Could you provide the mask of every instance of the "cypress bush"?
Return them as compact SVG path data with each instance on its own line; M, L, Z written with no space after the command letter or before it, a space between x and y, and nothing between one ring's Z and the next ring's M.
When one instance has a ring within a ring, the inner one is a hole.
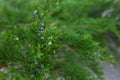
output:
M116 8L116 14L111 15L110 17L106 16L102 17L103 12L107 9L112 5L117 4L112 0L107 2L103 0L91 0L93 1L85 0L15 0L17 1L11 0L7 1L3 0L0 0L0 68L5 68L5 71L0 71L0 79L3 80L104 80L102 68L100 65L100 62L103 61L115 63L116 61L113 55L108 53L110 48L107 41L106 36L112 34L118 39L120 35L118 26L119 18L116 22L115 17L118 11Z

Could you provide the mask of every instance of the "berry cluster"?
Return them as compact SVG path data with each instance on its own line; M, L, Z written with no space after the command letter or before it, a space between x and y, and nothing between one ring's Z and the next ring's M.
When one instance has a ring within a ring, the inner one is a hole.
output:
M44 35L43 37L42 34L45 29L45 23L41 23L43 24L40 24L40 28L38 30L38 36L40 36L40 41L44 41L45 39ZM41 72L40 71L41 69L45 67L46 66L42 63L35 69L35 73ZM39 14L37 10L35 10L34 13L35 18L39 19Z
M45 38L43 38L45 37L40 35L42 34L42 33L45 29L45 24L43 22L40 26L40 29L38 31L38 36L41 36L40 38L40 41L44 41Z
M41 64L40 66L36 68L35 73L38 73L40 70L41 69L45 67L44 64Z
M42 23L40 26L40 28L38 32L38 36L39 35L45 30L45 23Z
M43 45L41 49L43 50L45 48L46 49L46 45L48 45L48 46L52 45L52 41L50 41L48 40L47 44L46 44L47 39L45 39L47 37L44 35L46 32L47 31L48 33L51 33L51 30L48 29L48 30L45 30L46 29L46 26L44 22L41 23L41 20L39 20L40 19L39 17L40 17L38 11L37 10L34 11L34 16L35 16L35 18L37 18L37 24L36 25L38 25L39 27L38 29L35 30L39 30L37 31L37 34L40 39L40 41L42 46ZM43 68L45 69L45 65L48 66L44 63L44 61L42 61L42 63L41 62L40 63L38 62L37 65L36 65L37 67L34 68L34 72L36 74L42 71ZM44 57L46 54L44 54ZM46 35L48 35L47 33ZM48 57L48 54L47 54ZM48 37L48 36L47 36ZM44 63L44 64L43 63Z

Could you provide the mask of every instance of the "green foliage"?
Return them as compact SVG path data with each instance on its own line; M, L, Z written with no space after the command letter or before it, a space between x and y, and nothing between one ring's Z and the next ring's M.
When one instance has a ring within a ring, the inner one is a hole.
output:
M66 80L103 80L103 74L102 70L100 66L100 62L101 60L115 63L116 61L114 57L110 54L108 52L109 47L105 36L111 33L119 37L119 31L117 25L116 27L116 22L112 16L108 18L104 17L105 18L101 17L102 12L107 9L113 4L113 1L111 0L108 2L104 2L104 0L92 0L94 1L86 0L29 0L31 1L25 0L10 0L8 1L0 0L0 30L1 28L0 37L0 65L6 65L7 69L6 73L0 71L0 77L4 79L15 80L13 79L20 80L55 80L61 77Z
M18 26L18 23L21 24L29 22L31 17L30 14L32 13L29 13L30 9L29 10L28 5L30 4L30 0L29 2L26 0L23 1L19 0L13 1L15 0L3 1L5 0L0 0L0 23L1 27L5 27L3 28L10 26L10 25L14 25L17 24Z
M9 64L7 63L13 64L13 67L22 66L19 68L23 70L18 71L21 73L16 72L20 75L21 74L27 73L25 74L31 74L35 72L35 69L40 67L40 65L44 65L46 67L42 70L42 69L40 70L43 71L43 72L52 68L53 62L52 57L55 53L55 52L59 47L60 46L56 45L56 41L58 37L58 33L56 28L53 28L45 29L44 32L43 31L39 37L38 34L37 34L33 32L32 26L28 27L30 28L26 27L16 27L10 30L8 30L4 31L1 35L2 39L1 44L2 42L2 48L0 50L1 55L0 58L1 59L0 62L2 64ZM16 77L17 79L17 76Z

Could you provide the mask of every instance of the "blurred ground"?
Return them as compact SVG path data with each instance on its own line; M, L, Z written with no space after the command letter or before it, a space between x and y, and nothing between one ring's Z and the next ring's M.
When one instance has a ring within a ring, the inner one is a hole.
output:
M107 62L102 62L102 66L104 67L104 74L105 80L120 80L120 62L114 65L115 64L105 63Z
M109 49L109 53L116 56L115 56L117 58L118 61L117 62L116 64L111 64L106 62L101 62L101 65L104 67L104 70L103 71L104 71L104 77L105 77L105 80L120 80L120 45L119 44L120 44L120 39L116 39L114 35L109 35L107 36L107 40L108 40L109 46L111 49ZM112 49L112 50L111 49Z

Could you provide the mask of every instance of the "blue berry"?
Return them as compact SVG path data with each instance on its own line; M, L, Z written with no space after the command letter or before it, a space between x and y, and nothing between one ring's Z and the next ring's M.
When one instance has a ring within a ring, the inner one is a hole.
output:
M40 31L43 31L45 29L42 27L41 26Z
M39 67L44 68L44 64L40 64L42 65Z
M37 73L41 70L39 68L36 68L35 72Z
M52 31L48 30L49 33Z
M38 31L38 35L42 34L41 33L41 31Z
M42 35L42 37L40 37L40 40L44 40L45 39Z
M34 16L37 18L39 18L39 15L37 10L34 11Z
M45 29L45 23L43 23L42 22L41 27Z
M52 42L50 41L49 40L48 45L52 45Z

